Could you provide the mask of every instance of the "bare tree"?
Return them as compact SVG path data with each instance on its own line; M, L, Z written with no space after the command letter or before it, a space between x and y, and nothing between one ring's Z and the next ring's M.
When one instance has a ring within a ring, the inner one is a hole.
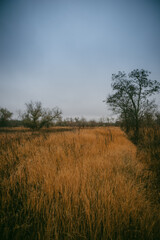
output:
M156 107L154 100L151 100L151 96L160 91L160 84L158 81L149 79L150 72L142 69L136 69L131 71L128 75L124 72L119 71L118 74L112 74L112 88L114 92L113 94L108 96L105 102L110 105L112 109L115 113L119 113L127 132L130 128L134 129L135 134L134 135L135 141L138 141L140 124L142 120L145 113L150 111Z
M31 101L30 103L26 103L26 110L24 114L22 115L22 119L25 126L30 128L34 130L37 130L45 126L45 127L49 127L53 122L53 121L58 120L61 118L62 112L61 110L57 108L53 108L52 110L48 109L42 108L42 103L40 102L33 102Z
M62 111L57 107L54 108L50 110L51 109L44 109L43 111L41 125L42 126L50 127L53 122L56 121L61 121L62 117Z

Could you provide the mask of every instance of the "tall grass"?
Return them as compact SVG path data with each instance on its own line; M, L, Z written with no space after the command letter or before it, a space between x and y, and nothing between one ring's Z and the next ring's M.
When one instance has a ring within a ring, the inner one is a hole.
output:
M31 134L30 132L22 133L9 133L5 134L1 133L0 138L1 143L0 154L1 163L0 168L0 179L1 183L0 194L0 231L1 239L42 239L46 240L51 239L130 239L159 239L160 216L159 215L160 206L158 202L153 202L151 196L152 192L146 190L146 181L150 181L152 174L146 170L146 164L137 160L136 153L136 147L130 142L119 128L96 128L94 129L83 129L70 132L44 133Z
M151 171L156 175L157 187L159 188L159 192L160 190L160 150L160 127L158 126L154 126L152 127L146 127L141 129L140 134L140 138L138 146L138 151L139 159L143 162L147 163L149 169L153 170Z

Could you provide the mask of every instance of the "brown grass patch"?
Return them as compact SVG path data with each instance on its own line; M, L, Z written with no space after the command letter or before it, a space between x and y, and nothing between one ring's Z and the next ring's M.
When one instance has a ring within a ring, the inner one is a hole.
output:
M0 168L1 193L0 208L1 221L0 232L3 239L105 239L158 239L160 222L159 211L160 207L158 203L151 200L150 195L153 193L146 189L146 181L152 180L152 174L145 170L147 166L136 158L136 147L128 140L123 132L118 128L105 128L85 129L67 132L61 132L45 134L41 133L33 134L29 132L19 133L1 133L0 138L1 143L0 154L1 163Z

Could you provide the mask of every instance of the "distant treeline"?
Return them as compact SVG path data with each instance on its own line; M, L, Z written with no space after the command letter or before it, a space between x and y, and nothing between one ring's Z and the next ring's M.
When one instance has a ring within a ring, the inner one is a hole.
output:
M31 101L31 102L25 104L26 108L24 112L20 114L19 115L19 119L14 119L12 118L13 114L12 112L5 108L0 108L0 127L21 127L21 126L29 128L34 130L38 130L45 127L46 128L56 126L60 126L65 127L63 126L76 127L89 127L104 126L109 126L118 124L116 123L115 123L113 118L108 119L110 118L103 119L105 118L100 118L98 121L94 120L87 120L83 117L79 118L80 117L70 118L62 118L62 110L61 110L57 107L51 109L42 107L42 103L40 102L35 102Z
M29 101L31 102L25 104L25 111L21 113L18 120L13 120L12 117L13 113L5 108L0 108L0 127L10 127L23 126L29 128L33 130L38 130L45 127L48 128L54 126L88 127L101 126L116 125L121 126L129 136L131 131L133 135L132 139L136 145L140 140L141 136L140 135L141 129L145 127L160 126L160 112L158 112L158 107L152 97L156 94L160 93L160 82L153 80L149 79L150 72L146 70L142 69L135 69L127 74L123 71L119 71L118 74L112 74L112 82L111 86L114 93L108 95L108 96L104 102L109 105L113 112L119 117L117 122L111 120L107 120L101 119L98 121L93 120L89 120L89 121L84 118L72 118L62 119L62 110L57 107L51 109L42 107L42 103L37 101L38 102Z
M115 122L109 119L105 121L106 120L101 119L97 121L98 120L87 120L83 118L66 118L55 122L52 122L49 127L59 126L64 127L89 127L106 126L120 126L120 122L119 121ZM26 127L24 122L23 120L11 119L9 121L8 119L5 123L0 121L0 126L1 128L6 127Z
M57 126L67 127L82 127L80 128L87 127L108 126L119 126L123 129L125 130L126 126L126 122L121 118L115 121L115 119L111 118L101 118L98 120L88 120L83 117L81 118L77 117L73 118L62 118L62 111L56 108L51 110L47 109L48 110L37 109L37 103L30 102L29 107L33 107L32 108L27 110L25 113L21 114L20 119L12 119L13 113L8 110L9 109L4 108L0 108L0 126L1 128L6 127L25 127L33 129L39 129L43 127L47 127L45 128ZM160 112L157 111L157 112L145 114L141 120L140 122L140 126L143 127L149 127L160 126ZM133 122L129 121L130 127L131 127Z

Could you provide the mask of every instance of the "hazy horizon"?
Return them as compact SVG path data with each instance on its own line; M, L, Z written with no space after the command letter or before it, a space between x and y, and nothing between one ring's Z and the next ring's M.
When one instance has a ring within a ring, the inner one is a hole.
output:
M40 1L10 0L0 0L0 107L4 107L8 109L16 115L18 110L24 110L25 104L31 101L41 101L43 106L51 108L57 106L62 110L64 118L69 117L84 117L87 119L98 119L102 117L112 116L108 109L103 101L111 91L111 75L120 71L124 71L127 73L134 69L143 69L151 71L150 78L160 81L160 49L159 45L160 39L160 2L156 0L137 0L133 1L121 0L117 0L113 1L109 0L52 0ZM160 103L159 99L156 100Z

